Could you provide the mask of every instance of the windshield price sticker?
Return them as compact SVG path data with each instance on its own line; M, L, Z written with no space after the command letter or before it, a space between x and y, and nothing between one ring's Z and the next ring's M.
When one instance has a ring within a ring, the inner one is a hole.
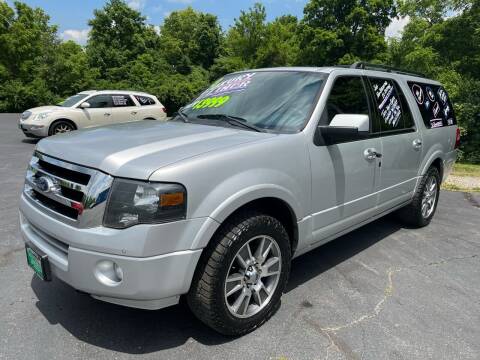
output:
M222 106L227 103L230 99L230 96L226 96L210 97L201 99L195 102L192 106L193 109L214 108L217 108Z

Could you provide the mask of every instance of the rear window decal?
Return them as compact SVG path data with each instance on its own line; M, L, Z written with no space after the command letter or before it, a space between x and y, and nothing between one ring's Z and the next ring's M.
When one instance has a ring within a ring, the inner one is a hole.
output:
M413 82L407 82L411 90L412 94L416 101L423 120L427 128L436 128L446 126L455 125L456 121L452 106L448 97L448 94L442 86L431 84L425 84Z
M127 104L127 99L125 96L121 95L114 95L112 96L113 104L116 106L126 106Z
M372 79L372 85L376 99L378 109L383 120L387 124L396 128L402 116L401 108L395 88L391 81L385 80L382 83Z
M412 88L412 92L418 104L422 105L424 102L424 94L422 88L417 84L413 84Z

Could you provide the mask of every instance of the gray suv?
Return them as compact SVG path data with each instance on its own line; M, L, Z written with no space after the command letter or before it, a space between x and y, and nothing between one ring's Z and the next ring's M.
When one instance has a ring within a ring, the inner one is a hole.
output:
M203 322L223 334L236 335L247 333L264 323L277 309L290 272L291 260L337 237L396 210L397 217L413 226L426 226L434 216L441 182L449 173L456 158L459 136L452 105L444 88L437 82L415 74L358 63L351 67L259 69L229 74L220 79L166 123L149 122L127 123L57 135L39 142L29 165L20 204L21 232L26 243L27 262L39 277L47 281L54 277L97 299L121 305L152 310L176 304L183 295L194 314Z

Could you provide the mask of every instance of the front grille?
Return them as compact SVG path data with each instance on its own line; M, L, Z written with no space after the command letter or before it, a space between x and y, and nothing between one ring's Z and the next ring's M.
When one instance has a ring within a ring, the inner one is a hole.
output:
M76 220L78 218L79 212L78 210L71 207L58 202L50 198L35 190L33 190L32 193L33 197L46 207L62 215Z
M56 165L40 159L38 162L40 168L48 172L48 173L64 179L72 181L72 182L84 185L87 185L90 179L90 175L80 172L61 167Z
M27 171L24 193L31 202L49 214L62 221L78 227L91 227L101 225L107 197L105 195L109 191L113 178L99 171L53 158L35 151Z

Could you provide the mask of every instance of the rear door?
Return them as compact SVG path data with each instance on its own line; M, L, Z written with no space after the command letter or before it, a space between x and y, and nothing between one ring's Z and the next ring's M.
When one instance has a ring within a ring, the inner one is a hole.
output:
M370 217L375 211L377 199L375 192L376 184L378 177L378 165L379 159L366 157L366 150L371 149L380 150L381 142L379 137L368 137L350 141L327 145L323 144L312 144L310 150L312 177L312 196L313 242L321 241ZM355 75L337 75L330 90L319 125L329 125L335 115L340 114L370 115L370 108L363 77Z
M416 185L418 170L422 153L422 143L421 132L416 128L411 110L406 98L395 79L372 76L368 76L369 89L375 106L373 129L373 136L378 136L381 140L381 149L382 157L379 165L380 175L377 189L378 193L378 203L382 210L395 206L410 199Z
M135 121L140 119L139 106L137 106L129 94L112 94L112 102L113 106L112 109L111 123L119 123Z

